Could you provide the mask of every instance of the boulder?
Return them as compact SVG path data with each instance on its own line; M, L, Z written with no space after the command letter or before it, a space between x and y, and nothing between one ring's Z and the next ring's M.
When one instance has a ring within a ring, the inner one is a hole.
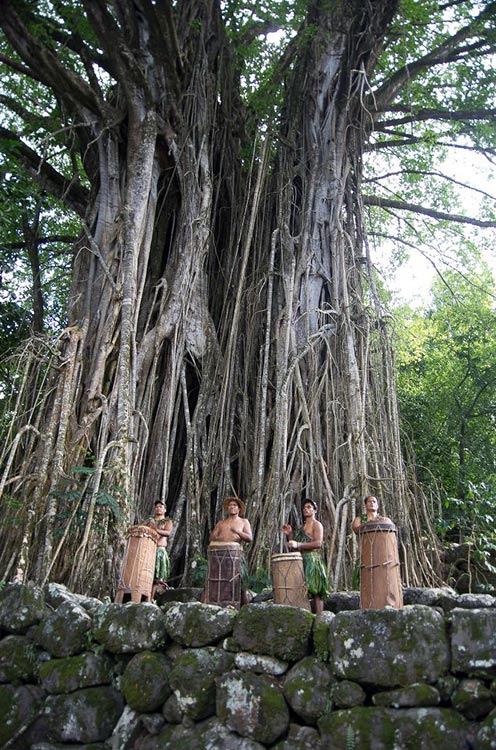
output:
M23 634L32 626L37 624L47 616L51 610L46 606L42 589L38 587L28 586L20 584L8 584L0 593L0 628L10 633Z
M474 750L495 750L496 744L496 708L484 720L479 727L473 743Z
M154 711L161 707L172 692L169 681L170 660L163 654L145 651L133 656L127 665L120 679L120 689L128 705L137 712L149 712Z
M357 707L348 710L334 711L323 716L319 721L322 743L326 750L347 750L351 748L374 750L387 750L394 747L403 750L448 750L467 748L466 738L469 726L456 712L449 709L429 708L418 708L398 710L382 708Z
M313 648L318 657L325 661L329 661L330 655L329 649L330 647L330 638L329 640L330 625L335 616L333 613L324 611L324 612L317 614L315 617L313 628Z
M290 606L273 604L255 604L242 607L235 621L233 637L243 650L269 655L288 662L295 662L309 654L311 646L311 638L314 616L309 611L299 608Z
M35 641L53 656L58 657L72 656L80 653L88 647L88 637L92 622L90 615L79 605L69 600L63 603L40 624L35 633Z
M477 610L455 609L451 612L451 644L452 660L451 671L484 676L496 675L496 609L491 608Z
M169 676L170 685L176 699L172 707L175 711L170 718L183 717L197 721L204 719L215 714L216 698L216 677L232 669L234 659L233 655L221 649L212 647L206 647L201 649L189 649L176 659ZM170 704L167 711L171 710Z
M289 711L280 687L274 678L264 675L257 675L247 672L234 671L217 678L217 716L224 725L240 735L264 744L274 743L281 735L285 733L289 725Z
M417 683L400 689L378 692L372 698L373 705L381 707L403 708L408 707L429 707L438 706L441 700L439 691L433 686L422 683Z
M158 736L152 736L137 740L132 750L174 750L178 747L182 750L265 750L264 746L253 740L241 737L231 731L216 719L208 719L193 726L182 725L178 726L166 726Z
M366 694L362 687L357 683L347 680L342 680L331 685L330 692L333 707L338 709L351 708L363 705L366 699Z
M4 747L31 724L43 711L43 692L40 687L28 685L16 687L9 685L0 685L0 747ZM20 745L26 747L25 739L23 737Z
M122 604L115 603L100 606L95 613L93 620L92 634L95 640L102 644L110 653L136 653L146 650L156 650L162 647L168 640L164 615L155 605L146 603L129 603Z
M29 639L24 636L16 635L8 635L0 641L0 683L36 682L38 673L37 650L34 644Z
M491 695L491 691L479 679L462 679L452 695L451 701L454 708L465 716L468 720L479 720L491 712L495 707Z
M316 725L318 719L325 713L332 708L330 689L335 680L328 666L320 660L313 656L307 656L295 664L289 671L285 677L282 684L284 696L295 713L307 724Z
M236 611L218 606L196 602L183 603L179 602L168 606L164 614L166 630L172 639L184 645L195 648L215 644L228 635L232 633L234 623L236 616Z
M235 654L234 662L235 666L239 669L253 672L259 674L269 674L275 676L281 676L288 670L288 663L279 659L273 657L244 652L240 652Z
M42 685L48 693L57 694L66 694L87 687L110 684L112 676L112 664L107 655L87 652L76 656L59 659L54 659L42 662L39 667L39 674Z
M46 701L46 711L52 736L57 741L66 743L70 742L83 743L101 742L110 737L120 717L124 707L124 702L120 693L113 687L103 686L86 688L66 695L49 695Z
M56 583L47 583L44 589L45 602L56 610L63 603L69 602L82 607L91 615L102 605L102 601L94 597L90 597L75 593L70 591L67 587L62 584Z
M448 671L449 655L444 619L440 613L426 606L418 605L395 609L369 610L354 612L340 612L330 624L330 649L333 672L339 677L364 684L385 687L403 686L418 682L433 682Z
M318 731L312 727L308 727L291 724L286 738L273 746L273 750L321 750L323 748Z

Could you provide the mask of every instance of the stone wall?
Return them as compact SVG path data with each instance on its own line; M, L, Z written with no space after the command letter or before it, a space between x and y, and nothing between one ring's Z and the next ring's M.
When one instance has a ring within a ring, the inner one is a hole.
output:
M192 601L155 604L111 604L73 594L54 583L44 589L8 584L0 594L0 745L7 750L63 750L175 750L355 750L487 750L496 748L496 599L488 596L459 596L448 590L406 589L404 610L361 611L355 594L336 594L327 601L326 611L317 617L304 610L265 602L247 605L238 612Z

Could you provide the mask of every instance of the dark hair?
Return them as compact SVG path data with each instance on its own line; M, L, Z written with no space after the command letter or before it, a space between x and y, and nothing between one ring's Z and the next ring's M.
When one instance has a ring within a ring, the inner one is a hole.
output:
M158 504L161 504L165 506L163 507L166 507L166 503L165 502L161 500L157 500L156 502L155 500L154 507Z
M316 512L317 510L318 512L318 506L316 502L312 499L306 498L304 498L302 502L302 508L307 503L312 505Z

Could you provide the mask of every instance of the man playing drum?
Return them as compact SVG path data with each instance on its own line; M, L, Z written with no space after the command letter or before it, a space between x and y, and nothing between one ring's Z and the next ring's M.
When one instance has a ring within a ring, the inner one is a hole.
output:
M171 534L173 526L172 520L165 515L166 510L166 506L161 500L157 500L154 505L154 515L147 522L147 526L154 529L159 536L157 544L155 563L153 595L158 587L167 587L166 581L170 573L170 559L167 550L168 539Z
M289 549L298 551L302 553L305 579L308 591L312 598L312 611L316 614L322 612L324 607L324 600L328 595L328 581L327 574L320 550L323 542L323 526L316 518L318 507L315 501L309 499L305 499L302 506L302 511L305 523L293 533L291 525L286 524L281 527L288 540L287 544Z
M253 540L251 527L248 520L239 516L244 515L245 509L245 504L239 497L227 497L223 504L223 508L227 515L225 519L218 521L210 536L210 542L245 542L249 543Z
M379 504L377 498L374 496L368 496L364 499L365 509L365 513L355 518L352 524L352 530L358 535L358 530L362 523L370 521L383 521L390 522L390 518L378 514Z
M360 538L360 605L362 609L379 609L386 606L390 606L394 608L402 608L403 601L396 525L387 517L379 514L379 503L375 496L370 495L364 498L365 512L362 516L357 516L352 523L352 530Z
M245 504L239 497L231 496L224 499L223 508L228 517L217 522L210 536L209 543L209 562L208 579L201 600L206 602L231 605L237 607L247 603L246 594L241 584L241 579L246 578L246 570L241 547L242 542L249 543L253 540L251 527L249 521L243 517L245 510Z

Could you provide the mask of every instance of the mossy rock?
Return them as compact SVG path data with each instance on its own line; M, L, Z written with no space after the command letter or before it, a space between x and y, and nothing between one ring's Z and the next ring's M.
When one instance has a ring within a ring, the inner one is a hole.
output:
M151 712L160 708L172 692L169 681L170 660L162 654L146 651L136 655L130 660L121 677L120 682L121 691L128 705L137 712Z
M107 684L111 682L113 670L112 662L108 656L87 652L76 656L42 662L39 667L39 675L44 689L53 694L66 694L87 687Z
M330 626L335 616L332 612L323 612L316 615L313 627L313 648L317 656L324 661L329 661L330 657L331 640L330 637Z
M285 677L282 685L284 695L294 712L305 722L311 725L315 725L320 717L332 708L330 687L335 681L328 666L314 656L307 656L295 664L289 671Z
M16 687L9 685L0 685L0 747L4 747L18 732L24 725L28 724L42 711L43 705L43 692L40 687L28 685Z
M164 615L167 632L172 639L186 646L197 648L204 646L213 645L232 633L237 611L213 605L193 602L184 603L178 602L167 606Z
M450 750L467 747L467 739L470 727L467 722L454 711L449 709L429 708L417 708L398 710L382 708L358 707L347 710L336 711L324 716L319 723L323 746L335 750L347 750L351 748L371 750L391 750L396 747L405 750Z
M414 684L400 689L389 691L385 691L375 694L372 699L374 705L380 707L392 707L396 708L415 707L433 707L439 705L440 701L440 695L438 690L434 686L423 683L421 684Z
M139 746L141 750L190 750L264 750L264 746L253 740L241 737L231 731L215 718L209 718L192 726L188 725L167 726L155 737L148 737L140 740Z
M454 708L465 716L468 720L479 720L489 714L495 707L491 695L491 691L479 679L462 679L452 695L452 704Z
M393 721L385 709L377 709L361 707L357 707L347 710L338 710L324 715L318 722L323 747L335 750L389 750L389 748L400 747L395 744L395 729Z
M350 708L362 706L366 699L366 694L362 687L357 683L346 680L342 680L331 685L330 692L333 707L340 709Z
M426 606L418 605L395 609L371 610L338 613L330 625L331 651L331 668L338 677L365 685L373 685L385 688L410 685L419 682L432 683L448 672L449 654L444 619L440 613Z
M20 584L8 584L0 593L0 628L10 633L23 634L31 627L35 625L48 616L51 610L46 606L42 589Z
M39 625L36 632L36 641L47 651L55 657L66 657L75 655L84 651L88 645L88 637L92 622L90 615L79 605L71 601L67 601L62 604Z
M496 744L496 709L489 714L479 726L474 744L473 743L474 750L495 750Z
M0 641L0 683L10 683L17 684L21 682L37 682L38 667L37 658L37 651L35 646L28 638L18 635L8 635Z
M51 733L55 741L67 743L82 743L101 742L109 738L122 713L124 703L121 693L111 687L104 686L86 688L67 695L50 695L46 700L46 713L48 717Z
M225 726L242 736L269 745L274 742L285 733L289 725L289 710L279 685L274 678L264 675L257 675L247 672L234 671L217 678L217 716Z
M451 625L451 642L452 662L451 671L455 673L462 673L475 676L492 677L496 676L496 608L473 610L455 609L450 613Z
M254 604L242 607L235 623L233 637L243 650L269 655L290 662L298 661L311 652L311 638L314 616L308 611L300 608L282 605L270 604Z
M169 712L173 708L173 716L179 714L181 719L185 717L197 721L204 719L215 714L216 696L216 677L230 670L233 665L234 659L233 655L220 649L212 647L207 647L200 649L188 649L181 656L177 658L169 675L170 685L175 697L175 704L167 707Z
M146 650L157 650L164 646L168 640L164 615L155 605L146 603L128 603L122 604L114 603L100 606L94 615L91 633L94 639L103 645L107 651L117 654L136 653Z

